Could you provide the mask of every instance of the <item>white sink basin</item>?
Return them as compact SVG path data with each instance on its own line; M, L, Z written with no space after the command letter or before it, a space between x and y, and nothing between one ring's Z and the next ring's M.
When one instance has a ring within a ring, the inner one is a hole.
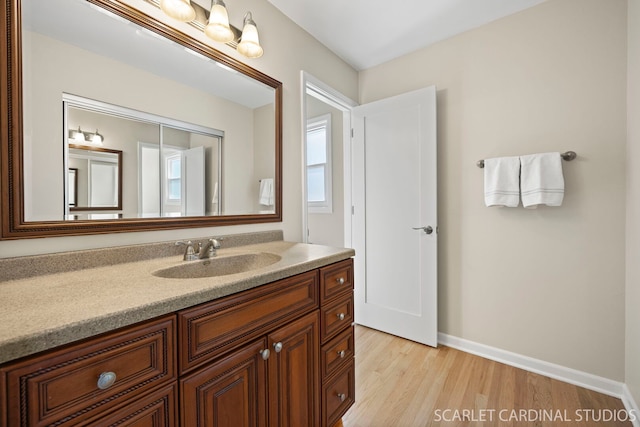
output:
M187 261L182 264L154 271L152 274L158 277L176 279L203 278L221 276L240 273L247 272L265 267L280 261L281 257L279 255L268 253L249 253L233 255L222 256L195 261Z

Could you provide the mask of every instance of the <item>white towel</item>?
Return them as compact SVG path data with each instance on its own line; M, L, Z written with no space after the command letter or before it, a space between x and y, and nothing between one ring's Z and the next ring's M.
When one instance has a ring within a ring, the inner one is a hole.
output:
M273 179L269 178L265 178L260 181L259 198L259 203L266 206L274 205L274 192Z
M499 158L484 159L484 173L485 203L487 207L496 206L517 207L519 203L519 184L520 162L519 157L503 157Z
M564 194L564 180L562 170L562 162L560 153L556 152L520 156L521 166L521 195L524 208L534 208L538 205L557 206L561 206Z

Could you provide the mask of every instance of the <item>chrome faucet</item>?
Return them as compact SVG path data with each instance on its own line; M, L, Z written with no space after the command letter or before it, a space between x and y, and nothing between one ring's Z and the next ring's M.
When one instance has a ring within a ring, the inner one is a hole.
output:
M203 246L201 244L199 249L198 254L199 259L203 259L215 257L217 254L216 250L221 247L219 240L214 238L210 238Z
M183 258L184 261L191 261L201 259L205 259L215 257L217 254L216 250L221 247L220 242L221 239L210 238L204 245L204 246L200 243L197 244L197 250L195 245L190 241L179 241L175 242L175 246L182 245L186 246L185 251Z

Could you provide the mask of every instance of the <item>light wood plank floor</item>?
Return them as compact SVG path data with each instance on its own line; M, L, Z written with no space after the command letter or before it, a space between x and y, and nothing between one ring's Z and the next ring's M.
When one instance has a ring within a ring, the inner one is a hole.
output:
M615 421L627 416L622 400L443 346L436 349L360 326L356 326L356 403L343 418L344 427L495 426L588 426L632 426L631 422ZM599 416L599 422L592 419Z

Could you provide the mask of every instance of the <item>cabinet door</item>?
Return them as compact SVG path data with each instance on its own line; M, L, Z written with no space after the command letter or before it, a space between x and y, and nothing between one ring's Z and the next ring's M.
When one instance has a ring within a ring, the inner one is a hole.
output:
M181 381L181 426L200 427L261 427L266 426L267 419L266 404L267 380L266 375L267 363L262 356L262 351L266 349L266 337L248 345L220 360L193 373Z
M319 365L319 313L315 311L285 326L269 335L269 347L272 351L269 361L269 425L275 427L320 426Z

